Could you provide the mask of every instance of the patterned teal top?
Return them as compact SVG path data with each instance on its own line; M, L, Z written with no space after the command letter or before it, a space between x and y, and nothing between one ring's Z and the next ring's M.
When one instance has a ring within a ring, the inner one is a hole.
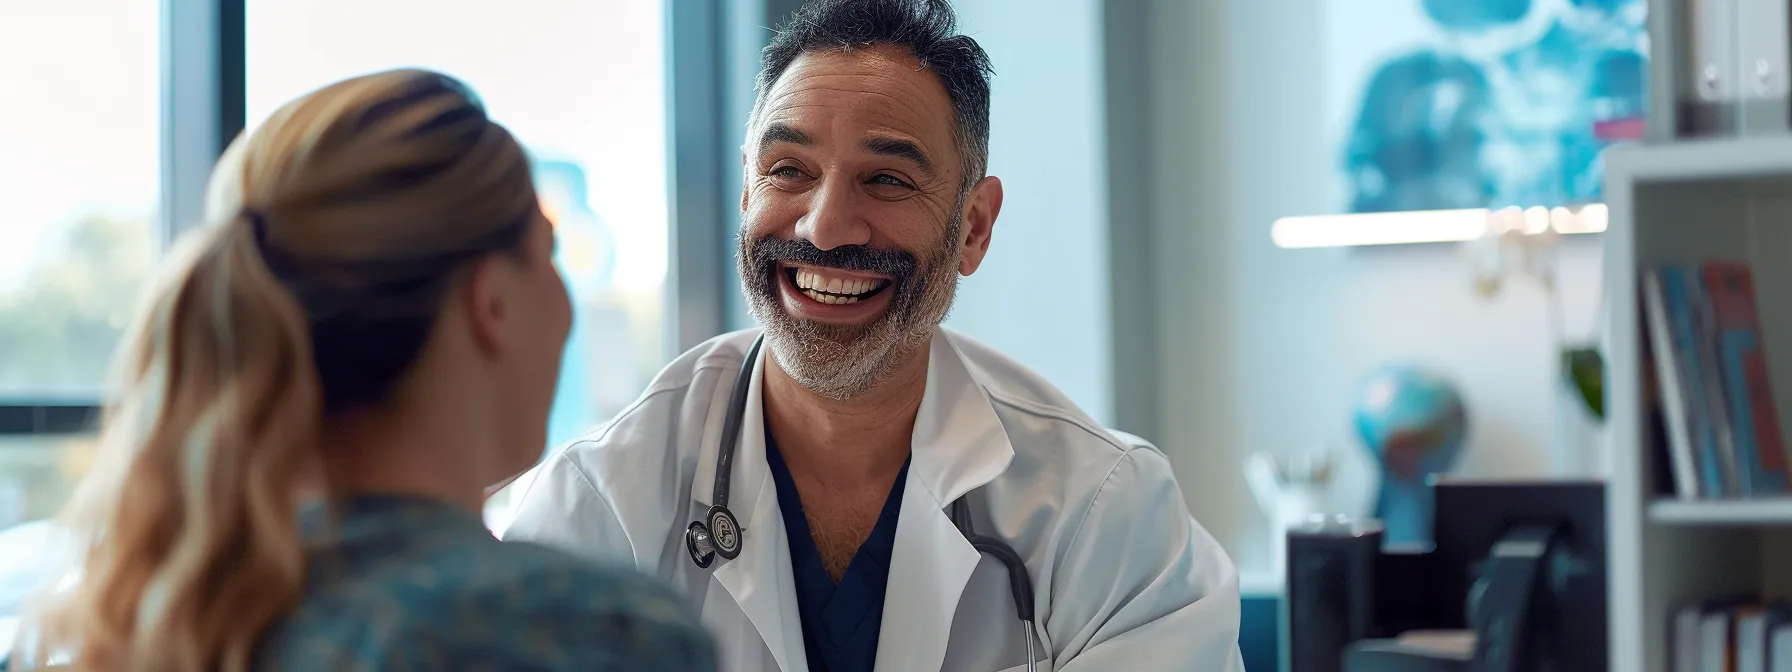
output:
M366 498L343 507L330 544L311 554L308 583L299 607L270 631L259 648L257 670L554 670L707 671L715 669L713 642L682 600L666 588L628 568L599 567L538 545L495 540L476 516L442 503L396 498ZM321 529L312 518L307 528Z

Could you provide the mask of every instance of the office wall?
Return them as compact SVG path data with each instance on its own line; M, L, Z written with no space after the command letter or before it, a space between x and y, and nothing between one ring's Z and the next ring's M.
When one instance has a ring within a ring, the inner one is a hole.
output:
M1138 144L1146 243L1160 316L1149 338L1158 367L1152 423L1173 460L1192 508L1248 573L1268 566L1268 529L1239 477L1242 458L1255 450L1296 451L1333 447L1356 449L1348 414L1358 381L1369 369L1392 360L1423 361L1455 378L1468 403L1472 434L1458 473L1495 476L1542 475L1550 471L1556 405L1551 395L1552 355L1541 289L1521 282L1490 301L1475 297L1455 246L1413 246L1372 250L1283 250L1273 247L1268 230L1276 217L1335 211L1335 164L1324 132L1346 102L1327 97L1324 4L1316 0L1144 0L1142 5L1113 0L1143 14L1136 19L1145 54L1138 101L1145 137ZM1597 316L1598 240L1582 240L1563 250L1565 314L1570 332L1591 333Z
M962 282L958 300L947 324L995 346L1045 376L1101 422L1112 421L1111 349L1109 335L1106 197L1104 167L1100 0L960 0L956 5L963 29L990 52L995 71L992 96L990 173L1003 179L1006 198L993 235L990 252L980 270Z

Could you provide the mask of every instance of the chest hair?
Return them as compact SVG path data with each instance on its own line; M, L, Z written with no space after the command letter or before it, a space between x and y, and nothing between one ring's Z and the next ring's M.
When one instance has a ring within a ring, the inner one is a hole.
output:
M817 493L813 496L799 490L812 539L820 555L825 568L832 581L839 583L853 558L875 526L889 493L887 489L867 495L849 496L833 493Z

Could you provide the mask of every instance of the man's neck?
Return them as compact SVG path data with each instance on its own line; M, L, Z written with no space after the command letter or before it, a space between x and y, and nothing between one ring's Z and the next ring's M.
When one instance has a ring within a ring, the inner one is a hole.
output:
M929 348L923 347L911 354L897 372L869 391L846 400L834 400L811 392L777 366L776 357L768 357L764 391L765 420L789 469L796 478L826 483L830 489L851 490L867 487L887 487L908 456L915 421L924 394Z

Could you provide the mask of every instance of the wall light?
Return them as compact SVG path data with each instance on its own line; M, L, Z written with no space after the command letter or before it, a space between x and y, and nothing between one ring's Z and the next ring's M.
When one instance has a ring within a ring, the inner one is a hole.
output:
M1275 245L1284 249L1451 242L1467 241L1481 237L1491 228L1521 227L1528 232L1537 233L1548 227L1562 234L1598 233L1606 230L1608 213L1605 204L1594 203L1571 209L1565 207L1545 208L1539 206L1523 209L1514 207L1497 210L1472 209L1284 217L1274 221L1271 234Z

